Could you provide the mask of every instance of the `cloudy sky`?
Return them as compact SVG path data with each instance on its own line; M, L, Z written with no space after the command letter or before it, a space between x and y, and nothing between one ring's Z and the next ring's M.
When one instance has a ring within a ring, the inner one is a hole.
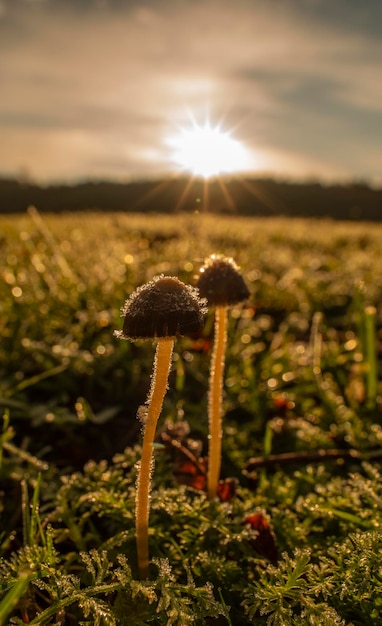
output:
M250 171L286 177L334 180L365 179L382 186L382 0L0 0L0 175L28 176L42 182L95 178L124 179L154 177L178 170L169 138L194 124L217 126L246 148Z

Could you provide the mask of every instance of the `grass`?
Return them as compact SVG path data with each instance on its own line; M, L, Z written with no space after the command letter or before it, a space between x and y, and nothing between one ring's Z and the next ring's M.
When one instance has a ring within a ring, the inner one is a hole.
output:
M0 624L97 625L185 624L376 625L381 623L382 477L380 471L382 428L381 338L382 226L320 220L250 219L202 215L152 216L89 213L51 216L32 211L24 216L1 216L0 347L0 401L3 418L0 459L1 485L0 520ZM117 341L112 332L121 327L120 306L135 288L161 273L175 276L192 285L205 258L214 252L235 258L252 294L245 305L234 307L230 316L225 374L222 476L225 480L220 499L208 500L204 490L208 432L207 397L214 311L208 314L202 335L178 340L159 428L150 515L150 580L139 581L135 547L135 487L141 440L137 410L145 402L150 384L153 345Z

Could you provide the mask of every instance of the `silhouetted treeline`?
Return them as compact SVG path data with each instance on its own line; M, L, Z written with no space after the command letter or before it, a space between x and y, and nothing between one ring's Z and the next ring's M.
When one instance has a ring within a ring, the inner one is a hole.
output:
M122 183L108 182L89 182L72 185L53 185L45 187L35 184L0 178L0 213L22 213L32 204L42 212L87 211L86 210L165 213L188 212L195 210L253 216L271 216L276 215L314 217L329 217L335 219L380 221L382 217L382 189L374 189L363 183L343 185L326 185L308 182L302 183L279 181L272 179L236 178L224 180L212 180L207 183L202 179L167 179L169 180Z

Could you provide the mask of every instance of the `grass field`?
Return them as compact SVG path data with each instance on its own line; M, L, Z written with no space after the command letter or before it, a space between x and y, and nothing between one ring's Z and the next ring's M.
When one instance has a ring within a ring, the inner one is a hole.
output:
M1 480L0 527L0 624L99 625L185 624L376 625L382 624L382 479L380 473L382 430L381 336L382 254L382 225L278 218L250 219L201 214L169 216L83 213L54 216L31 211L24 216L0 216L0 399L3 416L0 461ZM134 289L159 274L173 275L192 285L205 258L214 252L233 257L240 267L251 294L247 303L231 308L225 373L222 478L234 480L237 487L232 499L208 500L182 450L201 458L207 453L207 397L214 310L209 311L202 334L177 340L168 390L160 420L150 515L150 551L153 559L150 581L138 580L134 528L135 465L139 459L141 435L136 413L148 394L154 349L151 341L131 343L117 339L112 332L122 327L120 308Z

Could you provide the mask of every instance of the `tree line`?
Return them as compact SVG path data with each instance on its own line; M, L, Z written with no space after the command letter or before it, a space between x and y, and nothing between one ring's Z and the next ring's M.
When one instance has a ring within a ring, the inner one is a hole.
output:
M206 211L220 214L227 213L248 216L269 216L280 215L300 217L328 217L333 219L379 221L382 217L382 189L374 189L364 182L326 185L319 182L300 182L282 181L269 178L246 178L205 180L184 178L125 182L92 181L80 183L43 186L35 183L18 181L14 179L0 179L0 213L24 213L31 204L41 212L104 211L174 213L181 212Z

